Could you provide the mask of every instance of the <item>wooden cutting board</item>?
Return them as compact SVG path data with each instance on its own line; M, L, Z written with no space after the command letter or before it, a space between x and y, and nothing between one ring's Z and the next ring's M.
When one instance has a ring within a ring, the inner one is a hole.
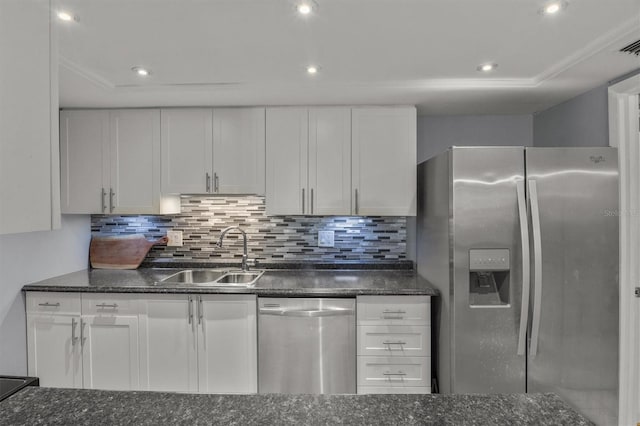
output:
M154 241L147 240L143 234L132 234L134 235L116 236L96 236L91 239L89 254L92 268L103 269L136 269L141 263L152 246L156 244L167 243L167 238L163 237Z

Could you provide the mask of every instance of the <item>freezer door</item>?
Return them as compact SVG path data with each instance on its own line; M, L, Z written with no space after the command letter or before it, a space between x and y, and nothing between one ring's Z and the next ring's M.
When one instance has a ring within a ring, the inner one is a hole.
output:
M539 232L541 252L533 256L534 271L537 262L542 272L539 280L534 277L542 286L532 292L538 292L538 300L533 300L533 314L539 307L539 325L534 323L531 338L528 365L528 392L554 392L598 424L617 424L618 348L618 238L618 180L617 151L613 148L526 148L526 164L528 187L534 185L536 194L529 193L532 207L537 203L539 214L539 229L532 225L533 241Z
M522 255L520 225L517 196L517 183L524 181L524 149L513 147L492 147L488 148L454 148L451 155L452 187L451 221L453 256L452 268L451 357L451 393L524 393L526 381L525 373L526 355L517 355L518 347L522 290Z

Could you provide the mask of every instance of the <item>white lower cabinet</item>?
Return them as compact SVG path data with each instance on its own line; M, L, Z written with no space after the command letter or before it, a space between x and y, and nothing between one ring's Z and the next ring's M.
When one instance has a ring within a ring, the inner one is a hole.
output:
M256 295L108 294L27 292L28 367L30 375L41 377L41 386L122 390L144 390L213 393L252 393L257 391Z
M159 295L144 298L141 316L141 366L143 382L142 388L148 390L212 393L252 393L257 391L257 346L256 323L256 295Z
M430 393L431 367L430 296L358 296L357 301L357 394L385 393Z

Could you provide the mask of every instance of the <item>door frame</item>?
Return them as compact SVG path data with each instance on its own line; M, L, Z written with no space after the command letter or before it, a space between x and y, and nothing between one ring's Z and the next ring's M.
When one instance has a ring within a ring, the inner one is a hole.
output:
M620 269L619 273L620 287L619 376L619 425L635 424L640 421L640 351L639 301L634 295L635 286L640 286L640 264L637 260L640 255L640 148L639 110L640 75L636 75L609 87L608 92L609 120L609 145L618 148L620 177L619 197L620 245Z

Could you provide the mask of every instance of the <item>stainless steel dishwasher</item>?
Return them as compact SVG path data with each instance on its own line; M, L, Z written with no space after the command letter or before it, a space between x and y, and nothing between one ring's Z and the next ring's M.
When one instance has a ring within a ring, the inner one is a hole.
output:
M333 394L356 393L356 350L355 299L309 298L258 298L258 305L258 377L258 393L288 393Z

